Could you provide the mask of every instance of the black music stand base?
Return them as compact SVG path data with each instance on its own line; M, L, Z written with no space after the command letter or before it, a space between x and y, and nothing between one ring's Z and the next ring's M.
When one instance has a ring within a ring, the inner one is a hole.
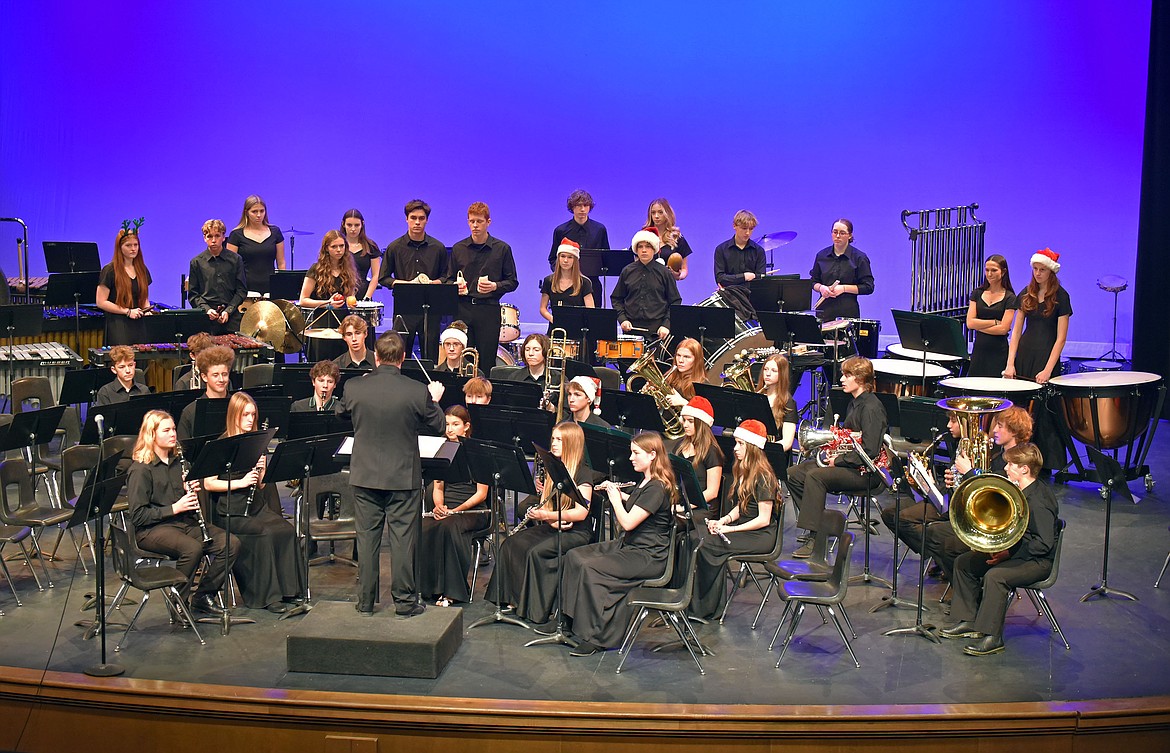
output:
M93 677L112 677L119 676L125 673L125 668L118 664L102 663L87 668L83 670L85 675Z
M893 532L893 560L891 586L891 593L883 598L881 602L870 609L870 613L876 613L886 608L923 609L921 603L900 598L897 592L898 577L900 569L899 547L900 541L898 528L900 524L901 499L900 492L895 489L895 522ZM922 540L925 544L925 527Z
M1092 586L1090 590L1079 599L1083 603L1094 597L1107 597L1111 595L1134 601L1140 600L1132 593L1119 589L1110 588L1107 583L1108 575L1109 551L1111 536L1111 523L1112 501L1115 488L1120 487L1124 496L1134 500L1126 485L1125 471L1121 468L1119 463L1092 446L1086 448L1098 475L1106 478L1100 491L1106 502L1103 555L1100 582Z

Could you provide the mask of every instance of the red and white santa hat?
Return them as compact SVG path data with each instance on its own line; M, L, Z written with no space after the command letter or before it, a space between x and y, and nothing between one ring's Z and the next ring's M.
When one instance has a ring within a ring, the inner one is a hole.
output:
M695 396L681 409L681 416L689 416L704 423L708 426L714 425L714 414L713 407L709 400L701 396Z
M1059 272L1061 265L1058 260L1060 255L1049 248L1045 248L1035 252L1031 258L1031 264L1040 264L1046 267L1054 274Z
M650 226L640 230L634 235L630 245L631 250L635 250L640 242L649 242L657 254L661 246L661 240L659 236L657 228Z
M766 429L760 420L750 419L743 422L733 432L734 437L758 448L763 449L767 441L767 436Z
M560 242L557 251L558 255L562 253L570 254L579 259L580 257L580 248L579 244L567 238L563 238Z
M601 382L599 378L583 376L579 376L570 380L570 384L576 385L588 398L592 404L594 413L600 414L600 388Z

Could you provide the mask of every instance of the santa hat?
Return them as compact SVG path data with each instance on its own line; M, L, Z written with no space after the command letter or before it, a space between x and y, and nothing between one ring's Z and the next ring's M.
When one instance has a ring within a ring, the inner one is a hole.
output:
M695 396L681 409L681 416L689 416L704 423L708 426L714 425L714 414L713 407L709 400L701 396Z
M466 332L455 327L449 327L441 333L440 339L440 343L453 339L458 341L465 347L468 345L468 337Z
M587 396L593 406L593 411L600 415L600 388L601 382L598 378L583 376L579 376L570 380L570 384L575 385Z
M760 421L753 419L749 419L740 424L740 426L734 430L733 436L737 439L754 446L762 450L765 446L767 439L766 429Z
M631 244L631 250L635 250L640 242L649 242L657 254L661 246L661 242L657 228L650 226L638 231L633 237Z
M1031 258L1031 264L1040 264L1046 267L1054 274L1059 272L1062 265L1058 262L1060 255L1048 248L1045 248L1035 252Z
M570 254L579 259L580 257L580 245L572 240L565 238L561 240L557 250L558 255L562 253Z

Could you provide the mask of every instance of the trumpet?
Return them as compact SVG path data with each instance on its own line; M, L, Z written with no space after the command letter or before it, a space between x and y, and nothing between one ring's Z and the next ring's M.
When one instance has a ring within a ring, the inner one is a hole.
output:
M181 473L183 478L183 486L186 491L192 490L186 480L190 470L190 465L186 460L180 444L176 444L175 451L175 455L180 464ZM202 508L202 504L197 501L197 505L195 509L198 525L200 529L204 544L210 543L213 539L209 532Z
M479 354L477 348L465 348L462 353L458 369L458 376L468 378L477 376L479 372Z

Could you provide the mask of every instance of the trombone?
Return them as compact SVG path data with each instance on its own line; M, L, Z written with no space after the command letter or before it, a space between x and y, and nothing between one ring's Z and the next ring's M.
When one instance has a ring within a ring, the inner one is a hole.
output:
M479 354L477 348L465 348L462 353L458 369L458 376L469 378L478 376L479 372Z
M553 402L555 399L555 420L558 424L563 420L565 404L565 362L569 348L569 342L567 332L564 328L554 328L550 334L550 345L545 364L546 372L545 390L541 402L541 409L553 410Z

